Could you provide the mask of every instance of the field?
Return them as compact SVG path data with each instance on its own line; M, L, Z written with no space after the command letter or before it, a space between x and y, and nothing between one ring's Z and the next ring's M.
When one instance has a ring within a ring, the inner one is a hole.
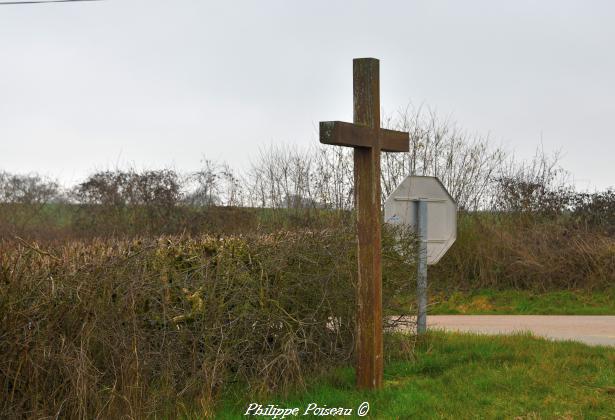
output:
M0 203L0 418L118 418L234 417L252 399L289 405L321 404L354 406L368 396L353 390L351 365L354 358L356 254L353 214L349 209L299 205L270 208L218 206L182 200L163 188L174 177L169 172L141 174L104 174L94 179L78 201ZM555 209L551 207L459 212L458 240L438 265L429 268L431 313L558 314L613 314L615 277L614 194L576 197L584 203ZM433 334L417 342L413 335L387 339L386 388L368 397L376 418L436 416L451 418L519 416L527 418L591 416L608 418L613 412L613 349L591 348L571 343L551 343L522 336L495 338ZM416 237L410 233L383 226L383 306L386 314L413 314ZM115 190L113 182L135 181ZM12 178L15 184L22 185L23 178Z
M243 397L239 395L228 396L218 410L216 418L238 418L254 400L284 407L301 407L303 412L312 402L321 407L347 407L355 409L366 400L370 405L369 418L386 419L439 419L507 418L526 419L554 418L564 419L585 418L607 419L615 417L615 352L611 348L587 346L570 342L552 342L525 335L490 337L461 334L430 334L430 335L417 343L413 353L399 352L385 366L385 384L383 390L373 393L357 391L354 387L352 368L341 368L312 380L305 388L283 396L272 396L260 399Z
M373 419L615 419L615 192L609 156L615 154L608 117L615 114L613 60L607 44L615 37L615 6L518 2L473 6L458 2L244 2L238 7L219 1L0 0L0 63L0 317L0 420L95 419L195 419L280 418L279 408L297 409L293 417L355 418L359 406ZM351 51L371 52L379 58L347 58ZM434 265L423 267L426 241ZM537 337L578 338L582 342L550 341ZM461 333L510 331L510 336ZM457 112L471 123L454 121Z

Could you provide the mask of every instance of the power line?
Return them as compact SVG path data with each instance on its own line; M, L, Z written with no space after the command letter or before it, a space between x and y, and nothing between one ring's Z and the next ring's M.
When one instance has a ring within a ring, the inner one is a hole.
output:
M103 0L34 0L30 1L26 0L27 1L18 1L0 2L0 5L12 5L33 4L52 3L71 2L83 2L88 1L86 2L99 1L105 1Z

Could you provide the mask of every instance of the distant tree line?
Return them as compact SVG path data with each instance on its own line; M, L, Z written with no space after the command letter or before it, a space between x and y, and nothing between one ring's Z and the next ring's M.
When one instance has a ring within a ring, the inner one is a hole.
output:
M78 205L87 210L81 213L85 225L91 212L109 218L121 216L132 208L131 218L147 217L157 224L168 222L182 209L225 207L241 208L350 210L353 206L353 164L352 149L316 145L305 149L282 146L263 147L247 169L239 171L227 164L204 159L200 170L193 173L182 174L170 169L137 171L133 169L121 169L95 172L81 183L69 188L62 188L57 181L37 174L19 175L0 172L0 204L19 206L19 211L5 209L0 216L3 220L17 226L24 226L51 202ZM571 185L567 173L560 167L558 154L549 156L539 149L531 162L520 162L500 147L493 147L487 136L468 134L448 119L442 119L433 111L423 108L408 108L384 120L385 127L410 132L410 151L406 153L382 153L382 200L384 200L408 174L438 176L463 210L554 214L569 211L582 212L587 223L613 225L615 202L613 189L598 193L577 193Z

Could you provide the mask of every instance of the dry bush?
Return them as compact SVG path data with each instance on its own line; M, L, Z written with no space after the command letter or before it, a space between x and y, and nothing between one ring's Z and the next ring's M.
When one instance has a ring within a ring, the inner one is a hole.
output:
M407 175L438 176L462 209L473 210L485 207L490 201L493 182L505 167L506 154L502 149L492 147L487 136L471 135L458 128L454 122L441 118L433 111L421 107L416 109L409 107L394 115L384 119L384 127L410 132L410 151L406 153L383 153L381 176L383 202ZM248 190L246 205L257 207L282 208L311 207L348 210L353 208L353 149L330 146L323 146L304 149L271 146L261 150L249 169L242 178Z
M316 206L313 189L314 178L318 177L314 163L315 157L312 149L304 150L288 147L271 146L261 150L255 161L245 176L249 193L248 197L250 206L269 208L295 208L312 207Z
M458 225L458 239L441 262L429 269L434 288L471 290L478 288L508 289L513 288L530 290L603 289L615 285L615 238L594 229L587 230L572 222L570 213L557 218L521 213L461 213Z
M0 202L7 203L38 205L42 205L50 201L59 195L59 186L57 182L51 179L42 177L36 174L21 175L11 174L4 172L0 172Z
M81 203L108 205L116 207L130 205L140 205L144 206L153 205L164 207L174 207L181 198L181 185L177 173L171 170L150 170L142 172L137 172L133 170L125 171L100 171L89 176L87 180L75 187L75 194Z
M492 211L501 212L523 213L535 215L554 217L571 208L574 203L573 197L576 193L570 183L569 178L569 173L559 165L560 157L558 153L547 155L542 149L538 147L533 158L527 162L518 162L512 157L503 165L491 185L491 202L489 207Z
M125 171L121 170L96 172L71 190L71 202L57 206L56 219L50 218L45 225L38 224L27 232L19 236L37 240L72 239L149 236L180 234L223 233L232 233L254 231L257 225L256 216L253 210L234 207L223 208L210 205L215 197L209 189L208 176L204 171L184 177L172 170L158 170L138 171L130 169ZM222 175L216 173L210 176L232 176L223 171ZM48 228L56 227L56 232L48 232Z
M586 230L597 230L612 236L615 234L615 190L611 189L605 191L592 193L576 193L571 198L572 206L574 210L572 217L577 226Z
M558 166L558 155L547 156L539 148L533 160L521 165L511 160L493 184L491 210L481 212L459 213L458 239L442 262L431 270L437 287L444 289L509 288L536 290L547 290L608 288L615 285L615 195L611 190L601 193L577 193L569 186L567 173Z
M245 200L245 192L241 184L241 179L227 163L219 164L215 162L204 158L202 161L202 168L196 172L188 174L184 180L184 184L185 194L184 203L194 206L239 206L243 204Z
M54 231L54 226L51 222L52 216L49 211L50 203L61 199L61 193L59 185L55 180L35 174L18 175L0 171L0 237L10 235L28 235L37 229L49 230Z
M156 240L116 240L76 241L43 250L37 244L6 242L0 243L0 417L61 418L175 417L195 412L208 415L221 391L229 386L246 387L249 394L300 384L306 373L329 368L352 357L355 302L354 278L356 267L354 234L351 229L329 230L285 232L263 235L212 237L162 237ZM408 292L411 255L400 256L391 234L385 231L384 252L384 303L386 309L395 294Z
M73 195L79 205L76 210L73 220L73 224L77 230L119 233L126 232L133 234L167 233L161 227L168 225L173 225L178 213L176 209L182 197L182 187L180 177L174 170L152 170L140 172L134 170L122 171L118 170L98 172L90 175L88 179L74 188Z
M410 132L410 151L406 153L384 153L382 159L382 187L383 201L397 187L406 176L411 175L436 176L441 180L460 208L471 211L485 208L491 197L493 180L498 177L506 162L506 152L502 149L491 145L488 135L470 134L463 130L452 120L439 116L434 110L423 107L414 108L409 106L394 115L385 118L385 128Z

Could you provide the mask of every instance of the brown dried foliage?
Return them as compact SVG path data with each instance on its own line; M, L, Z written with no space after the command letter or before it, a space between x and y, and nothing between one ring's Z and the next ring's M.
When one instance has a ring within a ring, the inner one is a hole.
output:
M0 417L116 418L127 415L133 418L156 416L170 418L189 414L196 409L201 415L211 413L220 391L232 386L246 387L249 394L301 384L306 373L329 368L353 357L354 274L356 270L355 245L352 229L286 232L263 235L188 238L175 236L146 240L109 240L75 241L44 249L35 243L8 241L0 242ZM408 288L409 257L400 256L389 233L384 243L384 306L390 308L392 297Z
M508 289L513 288L518 289L542 291L548 290L603 289L615 286L615 236L606 233L602 225L595 225L589 228L582 221L588 216L584 213L561 214L556 216L531 213L491 213L473 214L461 213L458 226L458 239L444 259L430 270L433 287L441 289L453 289L471 290L479 288Z

